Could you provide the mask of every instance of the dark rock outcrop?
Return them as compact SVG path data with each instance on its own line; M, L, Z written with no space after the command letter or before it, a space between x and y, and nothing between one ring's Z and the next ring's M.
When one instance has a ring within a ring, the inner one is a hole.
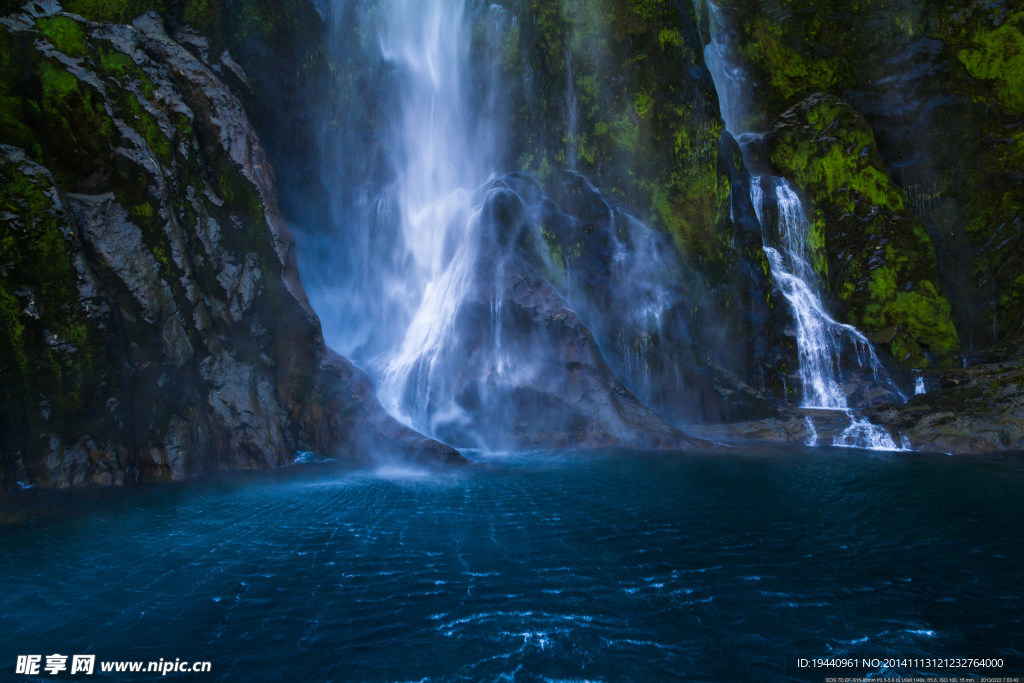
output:
M912 397L906 404L877 406L868 413L872 421L906 436L914 449L954 453L981 453L1008 450L1024 450L1024 352L1017 350L1002 358L988 358L969 367L930 371L922 374L928 392Z
M454 443L502 448L623 446L651 448L682 448L702 444L669 425L622 384L650 370L645 366L630 374L620 358L613 370L603 354L654 332L631 315L627 302L638 308L663 306L667 318L679 314L664 302L652 299L641 282L623 282L615 266L627 262L638 268L658 269L656 253L629 253L616 229L635 227L657 237L661 234L640 226L626 226L627 216L617 213L578 175L570 174L570 187L589 194L571 205L579 214L564 214L530 177L516 174L493 180L478 191L467 239L452 258L439 287L453 294L454 309L428 322L431 326L407 338L401 363L401 409L416 415L416 424L423 424ZM681 378L669 372L650 381L657 385L675 385ZM745 386L753 404L760 398L762 411L770 402ZM694 368L680 360L679 373L696 376ZM663 252L679 259L669 240ZM700 393L701 387L679 386L681 391ZM740 396L741 382L729 385ZM585 321L596 326L596 337Z
M383 412L362 372L324 347L318 320L305 299L295 266L292 239L278 209L273 174L239 99L216 72L244 75L225 51L205 62L169 36L156 13L143 14L130 25L88 21L39 2L0 23L0 143L0 324L0 437L3 483L60 487L177 478L221 468L264 468L288 464L301 449L357 461L376 454L458 461L458 453L401 426Z

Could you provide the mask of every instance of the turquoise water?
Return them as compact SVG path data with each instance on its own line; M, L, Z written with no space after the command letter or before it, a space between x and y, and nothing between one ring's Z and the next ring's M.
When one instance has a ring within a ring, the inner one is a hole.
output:
M320 464L203 482L58 497L62 512L0 529L1 670L12 677L17 654L92 653L100 660L210 660L211 675L171 674L164 679L245 681L568 680L820 681L830 672L797 667L798 658L1003 657L1002 670L868 667L844 674L1020 675L1024 640L1024 457L982 459L760 447L701 454L559 453L476 455L473 466L443 473L392 466L346 471ZM122 674L106 674L110 680L158 680Z

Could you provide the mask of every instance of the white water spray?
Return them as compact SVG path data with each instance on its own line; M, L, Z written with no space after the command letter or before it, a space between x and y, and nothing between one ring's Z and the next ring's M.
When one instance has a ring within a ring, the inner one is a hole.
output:
M344 247L356 276L340 275L344 288L323 304L327 308L342 307L351 317L324 327L330 344L369 367L378 384L378 395L386 408L405 422L431 432L430 415L443 406L444 383L435 382L434 361L452 343L456 314L467 293L473 291L478 252L479 198L473 193L493 175L502 137L498 58L472 48L481 30L484 45L499 45L514 17L500 6L477 5L461 0L384 0L370 9L353 10L344 3L331 4L337 49L342 56L355 53L379 70L386 85L372 127L388 171L379 178L355 178L367 197L340 219L348 224ZM353 299L376 302L376 308L347 302ZM337 164L346 162L345 149L336 150ZM352 32L351 20L358 21L358 31Z

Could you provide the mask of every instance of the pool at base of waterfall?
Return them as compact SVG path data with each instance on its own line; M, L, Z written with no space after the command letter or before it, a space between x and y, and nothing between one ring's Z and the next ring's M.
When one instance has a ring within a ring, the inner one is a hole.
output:
M591 452L474 453L469 467L437 471L390 465L347 471L326 463L170 485L35 497L37 512L50 501L61 508L0 529L0 611L4 628L2 668L11 675L18 655L95 654L98 661L210 661L211 674L95 674L111 680L331 681L487 681L822 680L824 676L1006 676L1024 673L1024 454L965 459L941 456L772 445L747 446L697 453ZM940 658L1002 659L1000 668L949 668ZM817 668L817 660L857 662L854 668Z

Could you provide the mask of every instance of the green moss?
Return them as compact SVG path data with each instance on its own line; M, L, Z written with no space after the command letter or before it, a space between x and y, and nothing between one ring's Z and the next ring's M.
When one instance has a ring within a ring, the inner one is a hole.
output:
M863 119L847 106L840 107L836 101L822 98L805 115L808 133L781 135L772 150L772 163L796 176L802 187L813 187L817 193L828 193L843 210L852 212L858 204L865 201L872 206L900 211L905 207L902 193L895 187L874 150L873 134Z
M0 284L0 327L3 331L4 340L3 345L7 347L2 354L3 358L2 362L5 370L9 373L13 373L20 378L24 378L28 372L28 359L24 339L25 327L23 321L22 303ZM0 248L0 254L8 250L5 248Z
M75 96L80 97L79 82L77 78L69 73L48 63L44 63L40 66L39 74L43 89L45 99L53 103L63 103Z
M278 29L282 17L278 8L271 4L252 0L248 0L240 3L240 10L238 18L237 29L241 37L260 37L264 38L273 36Z
M896 277L895 272L892 268L884 267L880 267L871 272L869 283L869 294L874 302L886 301L893 298L896 293ZM880 312L880 305L877 303L869 304L869 310ZM874 323L880 327L884 327L884 320L879 320Z
M976 78L991 82L996 95L1007 108L1017 113L1024 113L1024 12L1017 12L996 27L982 24L971 37L972 46L958 51L957 56L970 74Z
M547 275L548 279L553 283L559 285L565 281L567 263L562 246L557 236L541 225L540 232L543 241L547 249L548 257L551 267L550 271Z
M793 180L811 202L812 222L808 241L814 268L843 304L847 320L871 334L893 327L897 330L892 350L896 358L916 368L928 365L927 351L944 358L960 347L949 303L939 284L934 248L919 219L909 215L902 193L883 168L870 128L855 110L834 97L819 94L810 97L783 114L770 143L770 158L781 174Z
M71 13L79 15L91 20L120 23L128 23L136 17L149 10L163 11L164 7L162 0L67 0L63 4L65 10Z
M46 131L47 145L46 165L59 174L81 178L89 175L108 157L113 146L116 129L104 107L102 96L90 86L79 81L76 77L49 61L40 61L34 68L41 92L39 103L40 120L35 124Z
M149 113L135 95L125 92L124 101L131 115L128 122L144 139L158 160L165 166L170 166L172 162L172 152L171 141L161 129L155 118Z
M1020 273L999 296L998 301L999 312L1002 317L1011 319L1020 317L1022 307L1024 307L1024 273Z
M571 166L584 173L655 228L671 233L680 249L691 259L715 264L718 273L724 273L732 228L728 212L729 181L719 167L718 144L723 133L716 102L689 70L700 58L686 38L687 19L674 3L661 0L602 0L556 3L539 0L515 0L512 7L519 19L514 30L519 42L513 47L504 43L500 54L504 63L517 65L515 84L528 72L530 88L512 91L515 159L543 182L552 176L552 166ZM571 89L576 112L570 117L566 94ZM576 124L571 131L565 123L571 119Z
M901 325L905 326L909 335L942 356L950 355L959 349L957 333L951 321L951 312L949 303L937 290L934 284L929 281L916 282L914 291L902 291L897 293L894 302L890 308L890 315Z
M104 73L111 77L120 85L128 78L133 78L139 83L142 92L146 99L152 99L155 86L149 76L126 54L112 50L101 49L99 53L99 64Z
M220 9L221 5L215 0L187 0L183 14L183 19L185 23L193 26L204 32L210 32L216 29L220 25L221 19Z
M55 203L53 190L44 176L7 157L0 157L0 212L6 217L0 223L0 306L0 319L5 333L0 336L0 371L9 390L0 393L1 408L5 418L19 421L22 431L43 419L31 397L54 396L53 412L55 421L84 409L81 396L89 395L99 379L101 336L91 324L79 304L78 279L73 259L74 245L62 230L62 216Z
M812 267L823 281L829 281L829 268L826 244L827 227L825 219L820 212L816 211L812 220L807 239L807 247L810 253Z
M225 209L242 218L246 224L260 228L265 227L264 206L258 190L243 174L239 166L222 149L218 149L209 170L211 183L220 197L225 203ZM254 241L258 245L263 236L261 235Z
M57 49L66 54L73 57L82 57L88 53L85 37L81 27L77 21L66 16L55 16L40 19L36 21L36 26Z
M38 116L38 105L34 102L22 97L12 97L0 94L0 137L5 142L24 148L35 158L39 158L42 152L34 131L24 122L31 116ZM3 86L0 84L0 92L3 93Z
M772 99L782 102L792 101L799 96L810 92L831 90L839 80L836 61L806 57L790 46L783 25L759 15L746 27L747 35L742 52L745 60L758 66L768 76Z

